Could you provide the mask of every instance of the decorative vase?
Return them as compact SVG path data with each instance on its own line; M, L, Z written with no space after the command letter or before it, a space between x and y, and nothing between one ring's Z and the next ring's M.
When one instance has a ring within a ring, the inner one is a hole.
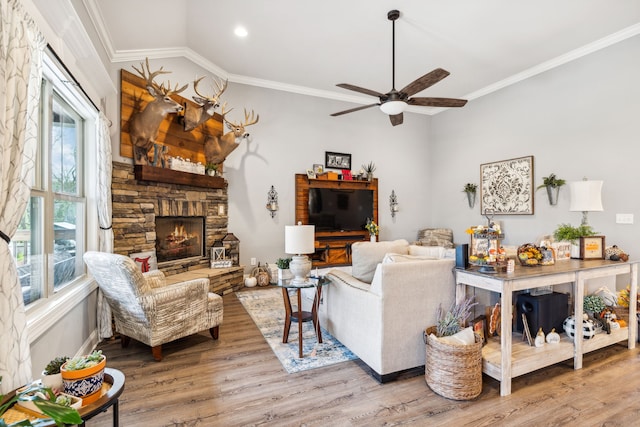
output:
M106 365L106 358L104 355L101 361L96 365L82 369L74 370L66 370L66 362L61 368L61 373L63 384L64 393L81 398L84 405L92 403L101 397L102 386L104 379L104 369Z
M475 204L476 194L475 192L467 192L468 203L470 208L473 208Z
M42 373L41 379L43 386L60 391L64 390L63 389L63 383L61 373L53 374L45 374L45 370Z
M556 205L558 200L559 192L560 187L558 187L546 186L546 188L550 205Z
M207 170L207 174L210 176L214 176L216 175L216 171L212 169L208 169L210 170Z
M372 234L370 236L370 242L374 242L373 243L377 242L377 238L376 235Z
M373 173L367 173L367 179L368 181L372 181L373 179Z

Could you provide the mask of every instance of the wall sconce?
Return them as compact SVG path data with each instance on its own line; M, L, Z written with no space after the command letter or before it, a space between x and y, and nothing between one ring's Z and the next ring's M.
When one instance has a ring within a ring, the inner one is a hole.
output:
M274 218L276 213L279 208L278 207L278 195L273 185L272 185L270 190L268 193L268 201L266 207L266 209L270 212L271 218Z
M397 197L394 190L392 190L392 192L389 198L390 208L392 218L395 218L396 213L399 210L398 205Z

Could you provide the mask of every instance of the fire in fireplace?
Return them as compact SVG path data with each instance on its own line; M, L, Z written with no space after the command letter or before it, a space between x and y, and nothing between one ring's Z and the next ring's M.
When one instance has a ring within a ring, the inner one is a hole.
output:
M178 260L184 258L204 256L204 217L156 217L156 253L158 262L162 262Z

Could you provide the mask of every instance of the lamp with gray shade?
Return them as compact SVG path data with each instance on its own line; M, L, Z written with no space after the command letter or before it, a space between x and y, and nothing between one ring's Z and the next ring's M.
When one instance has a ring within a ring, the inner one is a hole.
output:
M306 279L311 270L311 262L306 255L315 252L315 226L311 225L302 225L300 221L297 225L289 226L285 226L285 252L293 256L289 266L291 273L295 276L292 280L292 284L302 284L306 282Z
M589 211L603 211L603 207L601 199L601 192L603 181L590 181L585 178L581 181L569 182L570 196L570 206L568 210L582 212L582 225L587 225L587 216Z

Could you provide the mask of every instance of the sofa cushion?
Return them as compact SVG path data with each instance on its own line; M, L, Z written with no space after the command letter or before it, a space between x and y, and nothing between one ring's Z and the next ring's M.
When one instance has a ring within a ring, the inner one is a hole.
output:
M403 239L398 240L378 242L357 242L352 244L352 275L359 280L371 284L377 264L381 263L386 253L408 254L409 242Z
M409 255L416 256L424 256L431 257L439 259L443 258L445 253L445 248L441 246L429 246L409 245Z
M439 259L435 257L423 256L410 255L393 253L386 253L381 263L389 263L408 262L413 261L432 260Z

